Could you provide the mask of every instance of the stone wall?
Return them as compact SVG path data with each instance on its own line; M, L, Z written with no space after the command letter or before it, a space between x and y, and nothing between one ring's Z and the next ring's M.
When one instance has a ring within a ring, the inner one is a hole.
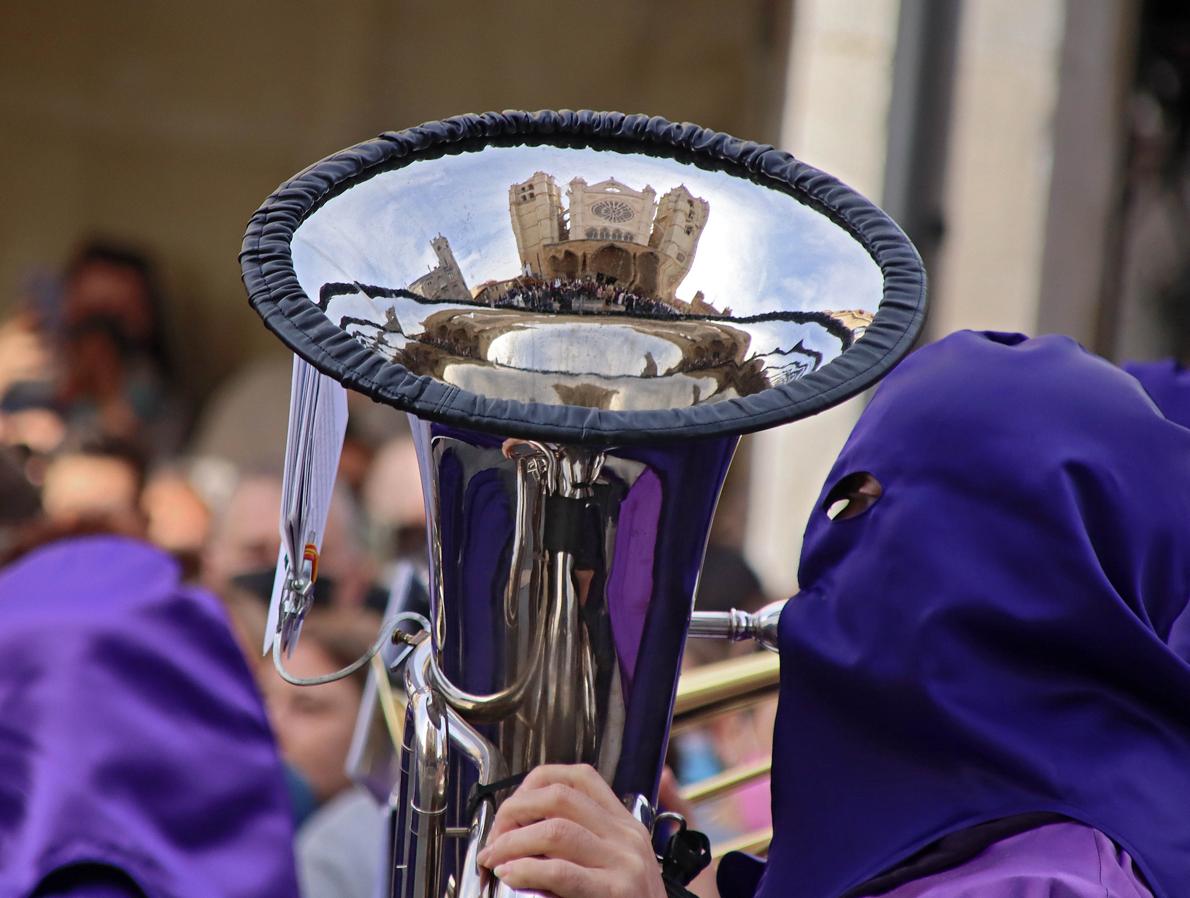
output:
M598 6L523 0L515 4L448 4L393 0L274 0L140 3L127 0L7 5L0 35L0 152L6 187L0 207L0 305L11 306L32 271L55 271L80 239L95 233L138 243L161 260L171 301L169 313L183 369L200 394L245 358L281 347L247 308L236 259L246 219L278 182L324 155L380 132L460 112L508 108L589 107L661 114L768 141L776 140L788 30L786 0L650 0L608 0Z

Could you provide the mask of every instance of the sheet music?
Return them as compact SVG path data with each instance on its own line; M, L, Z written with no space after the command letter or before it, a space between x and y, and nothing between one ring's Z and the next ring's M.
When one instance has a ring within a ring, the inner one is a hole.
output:
M292 375L289 420L285 455L280 526L281 547L271 600L263 650L266 654L271 650L274 638L280 632L284 651L291 652L312 597L312 590L305 598L290 589L294 577L317 576L317 559L320 552L343 443L348 415L345 389L336 381L320 373L305 361L295 356Z

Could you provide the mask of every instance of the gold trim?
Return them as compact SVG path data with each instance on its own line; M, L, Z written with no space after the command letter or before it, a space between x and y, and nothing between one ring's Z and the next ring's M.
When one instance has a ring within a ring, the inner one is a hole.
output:
M739 765L685 787L681 791L681 797L687 801L696 802L710 800L730 791L735 788L767 775L771 772L771 758L751 764Z
M712 847L712 856L716 861L731 852L737 851L752 854L766 854L774 833L771 827L766 827L728 840Z
M392 688L387 668L379 652L371 658L372 671L377 689L377 700L384 718L387 731L395 750L399 753L402 747L405 718L404 703L398 699Z
M692 725L701 718L735 709L776 693L779 682L779 655L766 651L699 667L682 674L678 684L674 708L674 728L680 728Z

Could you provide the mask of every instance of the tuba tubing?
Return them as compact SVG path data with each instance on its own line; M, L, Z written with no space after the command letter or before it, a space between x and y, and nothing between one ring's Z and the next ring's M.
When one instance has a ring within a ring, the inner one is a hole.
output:
M736 609L725 612L693 612L687 636L691 638L715 638L737 641L753 640L763 648L774 652L778 650L778 622L787 600L781 600L767 605L754 614Z
M474 784L490 784L548 763L587 763L596 768L643 823L649 825L668 738L668 724L695 586L718 493L736 443L735 437L637 447L593 447L498 438L422 420L411 420L423 478L430 552L430 627L405 666L410 726L419 732L405 739L400 777L392 802L395 837L391 894L403 898L526 898L535 893L510 890L475 862L504 792L475 803L467 799Z

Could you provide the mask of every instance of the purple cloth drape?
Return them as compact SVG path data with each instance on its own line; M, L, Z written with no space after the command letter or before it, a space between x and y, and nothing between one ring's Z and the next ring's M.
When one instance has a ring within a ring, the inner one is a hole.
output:
M1144 363L1134 362L1127 363L1122 367L1139 380L1153 400L1170 420L1190 428L1190 370L1172 358L1161 361Z
M81 864L100 865L92 883L62 875L60 889L73 896L122 895L119 878L100 874L103 865L119 871L151 898L292 898L297 894L292 851L292 827L280 763L255 684L215 598L181 585L172 559L147 545L112 537L91 537L44 546L0 572L0 895L24 898L50 874Z
M809 521L800 566L801 593L787 605L780 623L782 674L773 768L774 839L757 898L837 898L940 838L990 820L1032 812L1056 813L1105 834L1134 860L1158 898L1180 898L1190 878L1190 665L1172 638L1190 600L1190 431L1162 417L1133 378L1065 338L959 333L915 353L882 383L837 461ZM853 472L871 472L883 486L883 497L857 518L832 520L822 506L834 485Z

